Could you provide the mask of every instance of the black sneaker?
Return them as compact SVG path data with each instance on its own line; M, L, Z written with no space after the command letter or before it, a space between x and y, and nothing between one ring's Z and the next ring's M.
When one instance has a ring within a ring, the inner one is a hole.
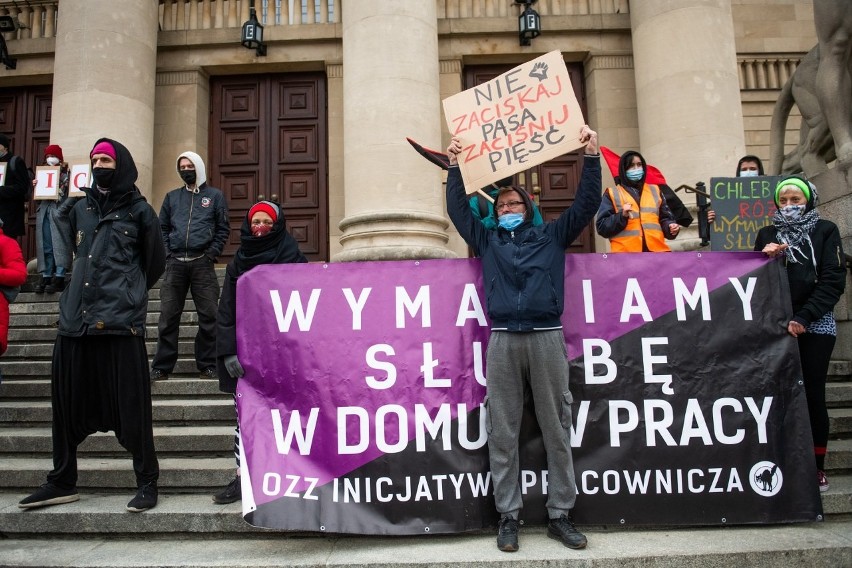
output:
M221 504L229 504L241 500L241 481L239 476L236 476L223 491L220 492L213 496L214 503Z
M587 547L587 538L576 529L570 517L564 514L557 519L549 519L547 534L550 538L561 541L566 547L574 549L581 549Z
M79 500L79 494L75 488L69 489L62 489L50 483L45 483L37 490L34 493L20 501L18 505L21 508L26 509L61 504L73 502Z
M519 548L518 538L519 530L519 520L507 516L500 519L498 526L498 532L497 543L498 549L504 552L516 552Z
M150 376L150 380L154 381L155 380L164 380L168 379L169 375L163 370L155 368L151 370Z
M205 369L199 373L199 379L207 379L218 380L218 375L216 371L213 367Z
M157 505L158 497L158 490L155 482L151 482L139 488L135 497L127 504L126 509L131 512L142 512L151 509Z

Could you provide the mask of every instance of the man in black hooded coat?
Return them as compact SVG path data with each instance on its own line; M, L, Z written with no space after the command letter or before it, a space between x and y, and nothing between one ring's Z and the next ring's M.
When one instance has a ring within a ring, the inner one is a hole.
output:
M76 256L70 282L60 298L60 321L52 362L53 451L54 469L47 475L47 483L19 503L20 508L34 508L79 500L77 489L77 446L89 435L96 432L113 430L118 440L132 455L138 490L126 508L134 513L156 506L159 469L153 439L151 394L145 338L148 292L165 270L165 252L157 215L136 186L137 168L127 148L113 140L101 138L90 154L95 185L72 208L69 217Z

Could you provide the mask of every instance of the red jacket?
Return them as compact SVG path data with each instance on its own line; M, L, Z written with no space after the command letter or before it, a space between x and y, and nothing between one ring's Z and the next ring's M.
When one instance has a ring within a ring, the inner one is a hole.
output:
M27 269L18 243L13 239L3 234L0 228L0 286L13 288L21 285L27 280ZM8 344L9 314L9 303L5 295L0 292L0 355L7 350Z

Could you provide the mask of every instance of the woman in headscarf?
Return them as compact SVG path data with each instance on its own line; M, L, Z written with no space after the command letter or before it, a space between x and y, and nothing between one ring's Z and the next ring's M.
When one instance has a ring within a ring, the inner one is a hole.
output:
M217 361L220 390L235 395L238 378L243 376L244 370L237 356L236 303L236 281L246 272L259 265L268 264L303 263L308 261L298 248L297 240L286 230L284 215L279 204L271 201L260 201L251 207L241 227L240 246L232 262L228 264L218 308L217 321ZM241 500L239 425L236 426L234 442L234 451L237 464L236 476L225 489L213 496L214 502L220 504L232 503Z
M829 486L824 466L829 430L829 419L826 405L825 388L829 362L836 339L836 325L832 311L844 291L846 277L841 239L838 227L832 222L822 219L815 207L817 200L816 186L796 176L780 180L775 189L775 203L778 209L773 218L773 225L762 228L756 237L755 250L761 251L770 257L783 256L789 283L793 315L787 326L788 333L797 338L813 438L819 489L824 492Z

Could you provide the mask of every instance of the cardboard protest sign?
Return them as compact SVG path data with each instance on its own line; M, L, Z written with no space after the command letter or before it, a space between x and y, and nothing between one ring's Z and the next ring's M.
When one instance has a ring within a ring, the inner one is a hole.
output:
M81 188L90 187L90 165L88 164L71 165L70 172L69 188L68 197L81 197L85 195Z
M451 135L460 138L463 150L459 157L459 164L468 194L496 181L582 147L578 133L585 122L579 104L576 99L564 61L559 51L553 51L540 57L525 63L487 82L452 96L443 101L444 112Z
M60 167L46 166L36 166L36 184L33 196L34 200L58 200L60 176Z
M781 178L776 176L760 176L756 177L711 178L709 190L713 209L716 213L716 220L711 226L711 251L752 251L758 231L765 226L772 224L772 217L776 210L774 199L774 188Z

